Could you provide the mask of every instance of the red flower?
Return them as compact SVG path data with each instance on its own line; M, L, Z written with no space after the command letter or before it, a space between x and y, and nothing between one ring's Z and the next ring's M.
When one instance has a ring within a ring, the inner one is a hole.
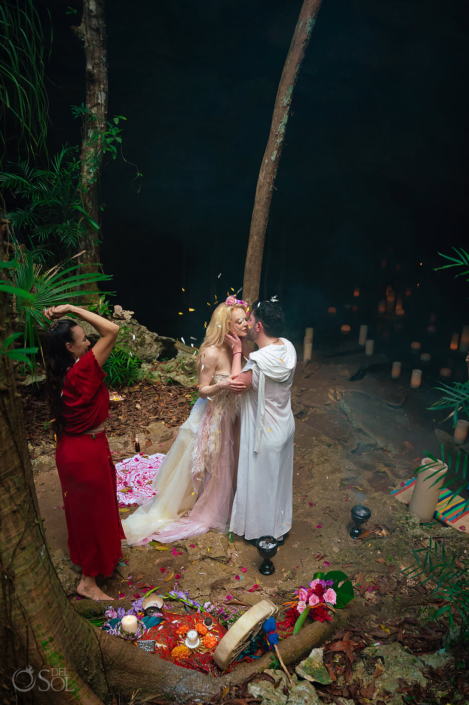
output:
M299 616L299 614L296 607L292 607L286 611L285 616L284 622L287 629L289 628L293 628Z
M181 577L181 575L177 573L175 575L175 580L179 580Z
M165 569L166 571L165 567L161 567L160 570L162 573L165 573Z

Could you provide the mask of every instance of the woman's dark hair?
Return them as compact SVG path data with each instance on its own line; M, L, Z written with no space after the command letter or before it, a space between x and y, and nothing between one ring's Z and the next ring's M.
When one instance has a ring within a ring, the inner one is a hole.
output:
M47 345L46 362L46 373L47 395L51 415L53 432L58 436L62 433L64 426L62 399L62 393L65 374L75 362L73 354L67 349L66 344L74 342L74 328L79 324L72 319L61 319L52 323L49 327L46 334Z
M262 323L266 335L270 337L279 337L282 333L285 322L285 315L279 303L270 301L256 301L252 306L252 312L256 320Z

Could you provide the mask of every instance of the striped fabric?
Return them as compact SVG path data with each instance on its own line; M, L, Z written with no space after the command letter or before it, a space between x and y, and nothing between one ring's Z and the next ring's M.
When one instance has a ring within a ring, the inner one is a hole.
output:
M453 493L448 489L443 489L440 495L439 500L434 515L435 519L460 531L469 531L469 508L463 509L466 500L456 494L452 501L447 502ZM416 481L416 478L411 478L404 483L398 488L392 491L391 494L396 496L398 500L408 505L410 502Z

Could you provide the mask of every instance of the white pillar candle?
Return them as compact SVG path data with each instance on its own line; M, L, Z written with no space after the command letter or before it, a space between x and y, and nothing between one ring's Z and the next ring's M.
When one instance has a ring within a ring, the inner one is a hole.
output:
M359 337L359 345L365 345L367 337L368 330L368 326L366 325L362 325L360 326Z
M385 313L386 309L386 302L382 300L383 301L379 301L378 308L379 313Z
M334 307L329 307L327 311L329 314L334 315L337 313L337 309Z
M346 334L350 333L351 329L350 325L346 324L345 324L341 326L341 332L345 334Z
M411 380L411 384L410 382L412 388L416 388L420 387L422 376L422 370L416 369L415 368L412 372Z
M138 621L136 615L126 615L121 619L121 624L124 631L131 633L136 633L138 629Z
M432 520L439 498L444 479L448 468L442 462L436 463L429 458L423 458L421 465L431 465L430 469L421 471L417 476L412 496L409 507L410 511L419 516L421 523L428 522ZM430 476L439 470L439 474L432 477ZM434 485L432 484L437 480L439 481Z
M459 335L458 333L454 333L452 336L450 347L451 350L456 350L458 349L459 341Z
M396 303L396 311L400 309L402 309L402 297L400 294L397 298Z
M312 343L313 339L313 328L311 327L307 327L305 333L305 339L307 339L311 341Z
M422 353L420 356L420 360L425 363L430 362L431 358L431 355L427 353Z
M414 351L420 351L421 347L421 343L416 341L414 342L412 342L410 348Z
M374 353L374 340L366 340L365 347L365 354L368 356L372 356Z
M452 373L450 368L441 368L440 371L440 376L448 378L452 376L451 375Z
M463 328L460 340L459 349L462 352L468 352L469 348L469 326L465 325Z
M401 371L402 363L398 361L395 361L394 363L393 361L391 375L393 379L397 379L400 377Z
M460 445L465 443L468 431L469 421L460 419L457 423L455 428L453 437L454 443Z
M311 360L312 358L312 348L313 344L311 340L305 337L304 342L304 348L303 361L306 362Z
M198 632L195 630L189 630L186 636L185 645L190 648L196 648L199 644L199 639Z
M405 312L403 308L396 309L396 312L395 312L397 316L402 316L406 313Z

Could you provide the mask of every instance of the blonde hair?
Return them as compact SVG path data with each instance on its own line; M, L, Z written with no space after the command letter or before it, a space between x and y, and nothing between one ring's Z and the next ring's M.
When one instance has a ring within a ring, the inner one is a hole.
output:
M243 310L246 314L247 310L246 305L240 304L229 305L222 303L217 306L213 313L209 324L206 330L205 338L199 350L197 368L200 372L201 357L204 351L209 347L221 347L225 341L225 337L228 332L231 321L231 315L233 310Z

